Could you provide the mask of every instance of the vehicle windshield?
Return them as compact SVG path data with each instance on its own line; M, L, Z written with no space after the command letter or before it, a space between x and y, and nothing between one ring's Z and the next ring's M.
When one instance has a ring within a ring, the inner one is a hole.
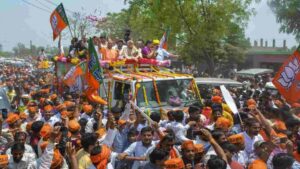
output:
M173 107L183 106L187 103L195 100L196 98L195 92L192 89L192 79L178 79L176 80L164 80L156 81L157 88L159 97L160 97L161 105L158 104L155 91L154 86L152 81L146 82L141 82L137 92L137 98L138 106L143 107L150 107L152 108L160 106L175 106Z

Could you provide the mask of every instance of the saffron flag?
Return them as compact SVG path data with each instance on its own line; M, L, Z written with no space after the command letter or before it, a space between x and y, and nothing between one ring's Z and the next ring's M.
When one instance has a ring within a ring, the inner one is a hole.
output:
M54 41L59 34L60 34L63 29L69 25L69 24L64 8L62 2L52 13L50 17L50 22L53 32L53 39Z
M92 39L90 37L88 44L88 48L89 52L87 62L86 77L87 83L89 87L97 91L100 85L103 81L103 71L101 67L100 66L98 56L95 49Z
M86 62L84 61L82 62L81 62L77 65L72 67L66 74L64 77L63 81L66 85L70 87L75 86L79 86L79 84L77 84L78 80L77 78L84 74L86 67Z
M167 49L167 42L169 34L169 29L166 30L168 31L165 31L160 41L159 48Z
M275 76L272 82L278 90L281 95L285 98L287 102L291 104L293 103L300 102L300 58L299 47L284 63L281 67L280 69Z

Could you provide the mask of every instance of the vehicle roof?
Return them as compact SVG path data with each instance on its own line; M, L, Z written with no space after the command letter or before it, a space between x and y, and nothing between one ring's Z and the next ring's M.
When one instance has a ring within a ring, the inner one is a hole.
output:
M237 75L246 76L253 76L263 74L269 73L273 73L273 70L271 69L257 68L253 68L251 69L247 69L241 70L237 72Z
M148 81L159 80L166 80L185 79L192 79L193 77L193 76L185 74L177 74L169 72L132 72L128 73L113 73L111 77L117 80L134 81L146 82Z
M219 84L222 85L220 84L231 85L242 85L242 83L231 79L221 78L195 78L196 83L199 84L215 84L215 85Z

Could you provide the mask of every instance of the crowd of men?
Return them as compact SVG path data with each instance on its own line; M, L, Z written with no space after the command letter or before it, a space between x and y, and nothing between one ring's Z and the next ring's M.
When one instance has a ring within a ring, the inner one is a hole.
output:
M195 103L184 109L176 108L169 110L153 111L150 115L151 121L146 119L130 105L113 106L110 110L103 106L90 102L84 94L76 93L71 93L67 91L57 92L54 74L40 71L30 71L28 67L17 67L10 65L2 65L0 72L1 87L7 91L7 96L11 105L9 110L3 109L0 118L0 169L21 169L114 169L300 169L300 153L300 103L289 104L277 94L268 93L264 88L254 82L249 88L245 88L242 93L235 89L231 89L231 93L241 114L234 114L222 98L222 94L218 88L214 88L208 97L202 100L202 103ZM123 57L150 57L154 49L153 44L159 45L159 42L147 42L143 48L142 41L137 43L142 45L135 48L132 41L128 41L126 46L118 40L114 43L110 40L94 37L95 45L101 46L102 57L113 59L121 55L115 56L113 46L118 49L118 53L124 53ZM76 45L73 41L70 50ZM84 40L81 47L85 48ZM129 114L128 118L123 116Z
M106 60L115 61L121 59L138 59L140 58L155 59L159 61L163 61L167 58L175 58L179 56L170 53L164 49L159 40L156 39L152 40L148 40L145 42L142 40L138 40L135 42L129 38L126 42L122 39L118 39L113 40L109 38L107 39L105 34L101 34L100 38L95 36L91 39L93 39L93 43L96 51L101 60ZM79 56L81 58L85 59L88 46L88 43L86 37L79 40L76 38L72 38L71 45L69 49L69 57Z

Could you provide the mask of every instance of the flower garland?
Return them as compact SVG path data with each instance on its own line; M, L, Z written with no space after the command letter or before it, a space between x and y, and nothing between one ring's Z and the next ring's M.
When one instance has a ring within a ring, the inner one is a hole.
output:
M145 86L143 86L143 90L144 98L146 106L148 106L149 105L148 100L146 93L146 89Z
M122 83L121 92L122 96L124 96L124 92L125 84L124 82Z
M125 61L126 61L124 58L123 60L113 61L115 62L110 62L109 65L113 67L117 67L125 65Z
M111 87L111 81L108 81L108 91L107 95L108 95L107 97L108 101L108 109L110 112L111 108L111 101L112 103L111 95L111 91L110 93Z
M55 56L54 55L53 60L56 62L71 63L75 65L76 65L81 61L78 57L68 58L67 58L63 56Z
M153 85L155 93L156 98L159 105L160 107L161 103L159 95L157 86L156 81L153 77L152 81L153 79Z
M152 79L153 85L154 91L155 89L155 94L157 102L159 105L160 107L161 103L160 98L158 92L158 88L157 87L155 78L152 77L152 76L145 73L140 73L142 72L136 74Z
M135 86L135 94L133 100L134 102L136 100L139 88L141 87L141 85L138 81Z
M192 80L192 87L194 91L195 91L198 98L199 100L201 104L202 102L202 100L199 89L198 88L194 78Z

